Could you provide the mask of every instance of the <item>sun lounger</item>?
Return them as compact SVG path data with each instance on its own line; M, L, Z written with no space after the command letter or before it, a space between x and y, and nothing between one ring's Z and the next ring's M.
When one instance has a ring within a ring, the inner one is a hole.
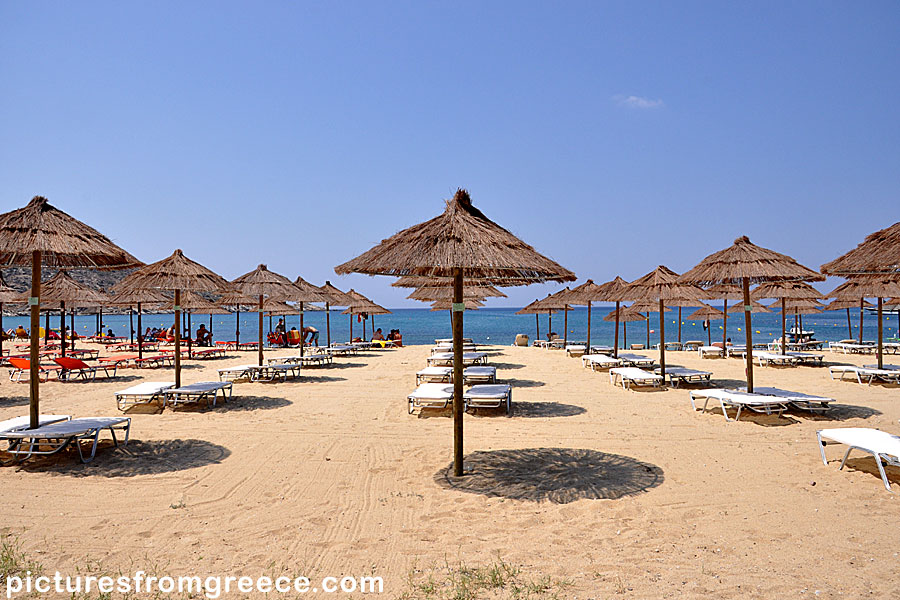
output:
M75 358L79 358L84 360L99 359L99 350L83 349L78 349L74 350L66 349L66 355Z
M683 342L683 349L687 351L697 351L701 347L705 345L702 341L694 340L691 340Z
M773 387L754 387L754 393L769 396L774 396L789 402L795 408L812 412L823 412L828 410L829 404L835 401L835 399L785 390ZM739 391L745 391L744 387Z
M435 344L452 344L453 340L452 338L440 338L435 340ZM463 343L473 343L473 338L462 338Z
M601 345L592 345L590 348L590 354L602 354L611 355L615 350L613 347Z
M757 359L757 361L760 367L768 366L771 364L785 366L794 366L800 361L790 354L779 354L766 351L753 352L753 358Z
M196 349L192 350L190 357L194 359L202 359L225 358L225 351L223 348L215 347L214 348Z
M442 383L421 383L408 397L408 413L411 415L415 408L445 408L452 403L454 386Z
M21 382L23 375L27 375L25 382L30 376L30 359L26 358L9 357L7 361L12 368L9 371L9 375L10 381ZM49 380L51 374L56 374L58 378L62 368L58 365L49 365L39 364L38 371L39 380L45 382Z
M115 377L117 368L116 364L109 365L103 364L95 366L90 365L79 359L64 357L60 357L53 360L61 367L59 374L59 381L71 381L75 379L89 380L91 381L95 380L98 372L101 370L106 378Z
M806 352L793 351L785 353L795 359L800 364L823 365L824 355Z
M174 365L174 355L170 354L158 354L160 355L146 356L135 360L135 364L140 368L155 368Z
M472 385L477 382L486 383L496 383L496 367L492 366L474 365L465 368L463 372L464 382L467 385Z
M423 382L446 383L450 383L453 369L452 367L442 366L430 366L421 370L416 373L416 386Z
M171 388L164 391L165 400L164 405L169 404L174 407L180 403L191 403L195 402L206 401L207 407L214 407L219 393L221 392L223 400L232 396L232 382L199 382L176 388Z
M882 366L882 370L893 371L900 371L900 365L884 364ZM877 364L872 364L868 365L864 365L864 368L871 369L878 369Z
M839 379L843 380L845 374L849 373L856 376L858 383L862 384L864 379L869 386L875 379L888 383L900 384L900 371L889 369L880 369L868 367L859 367L851 365L835 365L829 367L829 371L832 381L836 373L840 374Z
M426 358L429 366L438 365L452 365L454 355L451 351L447 353L438 353ZM464 352L462 358L464 365L483 364L487 362L487 354L482 352Z
M619 367L610 369L610 383L614 385L620 383L624 389L628 389L632 386L647 386L658 387L664 383L662 376L636 367Z
M736 357L743 358L747 355L747 350L745 345L731 345L726 347L725 351L726 357Z
M570 357L576 357L583 356L586 351L586 346L579 344L572 344L565 347L566 354Z
M622 362L623 366L630 367L653 367L656 362L652 359L643 355L627 353L620 353L617 358Z
M30 428L30 416L26 415L8 419L0 422L0 433L4 433L22 430ZM39 415L38 421L39 427L50 424L70 420L72 416L66 415Z
M666 351L680 351L684 348L682 342L672 341L665 342L665 347ZM654 349L660 350L660 344L658 343L654 345Z
M358 348L354 346L350 345L332 345L329 349L333 355L346 355L350 354L354 355L358 354Z
M665 375L669 380L670 384L674 387L678 387L679 383L705 383L710 381L711 376L711 372L696 370L678 366L667 366ZM657 367L656 372L661 370Z
M701 411L706 411L708 403L711 399L719 401L723 415L727 421L739 421L741 412L745 409L760 413L781 415L786 408L787 401L773 396L769 396L737 390L719 389L705 389L701 390L692 390L689 395L693 409L697 411L696 400L704 397L704 404ZM736 410L735 419L728 417L727 408L732 408Z
M837 428L820 430L816 433L822 459L824 464L827 465L825 450L826 440L836 443L845 444L848 448L841 462L840 469L843 469L851 450L856 449L872 454L878 467L884 485L887 490L891 491L890 483L884 469L883 463L895 466L900 466L900 437L888 433L877 429L863 428Z
M697 350L697 354L702 358L707 358L711 357L717 358L721 357L723 353L722 349L717 346L700 346Z
M487 384L485 385L476 385L464 391L464 410L483 408L497 408L504 407L507 416L511 416L512 387L507 384Z
M162 382L144 382L115 393L117 407L120 411L124 411L130 406L147 403L151 403L158 400L164 400L163 392L168 389L174 387L174 383Z
M267 359L268 364L301 364L305 366L321 366L333 364L333 356L328 352L316 354L305 354L302 356L297 356L275 357Z
M217 369L219 380L222 381L233 381L241 379L252 380L252 370L256 368L259 365L251 364L247 364L243 365L239 365Z
M833 352L837 352L853 354L862 354L873 353L875 350L875 344L865 343L862 344L850 342L829 342L829 349Z
M35 455L50 455L61 451L70 445L75 445L82 463L90 462L95 456L100 433L104 430L109 431L116 446L118 446L115 430L124 430L123 445L127 444L130 433L131 419L126 417L93 417L67 420L49 424L33 429L25 429L0 433L0 438L8 441L10 445L6 452L12 454L20 461ZM81 446L81 440L88 440L92 442L90 453L86 459Z
M582 355L582 360L584 368L590 367L592 371L612 368L622 365L622 360L601 354Z
M282 364L270 364L262 366L254 366L251 370L251 379L256 382L264 381L271 382L278 380L286 382L288 378L295 378L299 376L302 368L301 363L286 363Z
M116 368L128 366L130 364L135 364L135 361L139 358L138 355L115 355L117 356L100 357L97 359L99 363L110 366L115 366Z
M431 353L433 355L439 353L453 352L452 344L445 345L437 345L431 348ZM477 350L477 346L473 344L463 344L463 352L473 352Z

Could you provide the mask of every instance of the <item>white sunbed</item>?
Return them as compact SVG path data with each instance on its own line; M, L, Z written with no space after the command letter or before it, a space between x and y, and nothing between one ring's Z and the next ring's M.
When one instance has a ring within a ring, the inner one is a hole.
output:
M829 404L836 401L832 398L812 395L785 390L773 387L754 387L754 393L769 396L773 396L787 401L796 408L813 412L823 412L829 409ZM745 387L740 390L745 392Z
M788 401L769 396L737 390L719 389L705 389L701 390L692 390L689 395L693 409L698 411L696 401L699 397L705 399L703 407L698 410L705 411L710 399L719 401L723 415L727 421L739 421L741 412L745 409L760 413L781 415L785 409ZM727 408L734 408L736 412L735 418L731 419L727 412Z
M252 379L252 370L259 365L254 364L247 364L221 368L218 370L218 376L220 381L233 381L241 379Z
M411 415L415 408L446 408L452 402L453 398L454 389L453 385L442 383L421 383L413 392L408 395L408 413Z
M282 364L300 364L304 366L323 366L333 364L333 356L327 352L315 354L304 354L303 356L295 355L280 357L267 358L267 364L271 365Z
M800 360L789 354L774 353L766 351L754 351L753 356L757 361L760 367L767 366L770 364L785 366L795 366Z
M482 352L464 352L462 358L464 365L483 364L487 363L487 354ZM451 351L446 353L438 353L426 358L428 366L444 364L445 365L452 364L454 355Z
M683 349L687 351L695 351L704 345L703 341L694 340L691 340L683 342Z
M168 389L174 387L174 383L164 382L143 382L123 390L115 392L117 407L121 412L130 406L145 403L150 403L155 401L164 399L163 392Z
M416 386L424 382L447 383L452 383L453 368L446 366L430 366L421 370L416 373ZM477 381L492 383L496 383L496 367L479 365L466 367L463 372L464 384L471 384Z
M670 384L674 387L678 387L679 383L702 383L710 381L712 373L710 372L698 370L677 366L667 366L665 375L669 380ZM657 367L656 372L661 370Z
M208 407L214 407L220 391L224 400L231 397L233 384L229 381L227 382L199 382L182 386L178 388L170 388L164 391L165 400L164 405L169 404L175 406L180 403L186 403L199 402L205 400Z
M632 386L647 386L658 387L664 383L662 376L636 367L619 367L610 369L610 383L614 385L620 383L624 389L628 389Z
M453 353L453 348L452 344L448 344L444 345L443 344L432 347L431 352L432 355L439 353ZM477 350L477 346L473 344L463 344L463 352L473 352Z
M477 382L492 383L490 384L496 383L496 367L492 366L474 365L465 368L463 372L464 383L468 385Z
M582 356L582 361L585 368L590 367L592 371L599 369L608 369L622 365L622 361L616 358L613 358L604 354L592 354Z
M650 367L654 366L655 361L647 356L637 354L625 353L618 354L618 358L625 367Z
M334 344L327 350L333 355L345 355L350 354L354 355L358 354L358 348L352 345Z
M416 373L416 386L423 382L450 383L453 369L447 366L429 366Z
M717 346L705 345L700 345L697 350L700 358L719 357L723 356L723 349Z
M8 419L0 422L0 433L5 433L30 428L30 415L25 415ZM38 420L39 427L50 424L70 420L72 416L66 415L39 415Z
M798 363L803 364L822 365L824 359L824 355L820 354L798 351L790 351L785 354L796 359Z
M835 377L835 372L840 374L839 380L843 380L845 374L850 373L856 376L858 383L862 384L864 378L869 386L876 379L889 383L893 383L900 384L900 371L889 369L880 369L868 367L859 367L852 365L835 365L829 367L829 371L832 381Z
M887 364L883 364L881 368L882 370L893 371L900 371L900 365ZM868 365L864 365L864 368L871 369L878 369L877 364L872 364Z
M829 342L829 348L832 352L837 351L837 352L854 354L871 353L875 351L875 345L867 343L863 344L848 342Z
M90 462L94 458L98 444L100 434L104 429L110 432L115 446L119 445L115 431L124 430L123 445L127 444L130 433L131 419L127 417L94 417L65 420L41 426L35 429L23 429L0 433L0 438L9 442L9 448L5 451L15 456L17 461L24 460L34 455L50 455L61 451L70 445L75 445L82 463ZM86 459L81 446L82 439L92 441L90 453Z
M590 354L605 354L609 355L613 353L615 349L613 347L600 345L592 345L590 348Z
M681 342L673 341L666 341L665 344L665 351L680 351L683 349L683 345ZM660 349L660 344L658 343L653 346L658 350Z
M878 467L884 485L887 490L891 492L890 483L885 472L883 463L895 466L900 466L900 437L888 433L877 429L863 428L838 428L819 430L816 433L823 462L827 466L825 451L826 440L833 442L847 445L848 448L841 462L840 469L843 469L851 450L856 449L872 454Z
M566 355L572 357L576 357L585 355L587 349L586 345L578 344L570 344L565 347Z
M511 416L512 388L509 384L483 384L473 386L464 391L464 410L483 408L498 408L505 407L506 416Z
M296 378L301 374L302 363L296 362L284 363L269 364L261 366L253 366L250 370L252 381L257 382L265 381L270 382L277 380L284 382L289 378Z

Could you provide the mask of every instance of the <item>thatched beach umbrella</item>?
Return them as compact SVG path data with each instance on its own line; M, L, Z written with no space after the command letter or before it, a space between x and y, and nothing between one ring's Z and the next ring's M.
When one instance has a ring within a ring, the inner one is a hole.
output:
M441 287L421 287L416 289L405 298L410 299L427 302L442 300L452 301L453 291L451 287L447 286ZM490 297L507 297L507 295L493 286L472 286L464 288L463 299L482 299Z
M645 316L635 309L630 306L626 307L618 307L606 315L603 319L608 322L622 323L623 335L623 347L627 348L627 322L644 321L649 322L649 316Z
M773 311L768 307L757 301L751 300L750 304L751 308L750 312L755 314L760 313L769 313ZM727 313L741 313L745 312L745 307L742 305L734 305L728 309Z
M305 281L302 277L298 276L293 283L294 291L288 296L284 296L279 299L297 303L297 308L295 312L299 313L301 337L303 335L304 323L304 305L313 302L326 302L329 296L323 292L321 288ZM304 343L300 344L300 355L303 356L304 352Z
M46 198L35 196L26 207L0 215L0 268L15 267L32 267L31 293L29 297L31 332L30 359L30 428L37 428L39 420L39 325L41 270L43 266L54 268L124 269L142 266L141 262L94 229L49 204Z
M691 320L701 320L705 322L708 335L708 345L711 345L711 324L712 320L720 319L725 317L725 313L713 307L703 303L702 306L685 318Z
M575 305L587 305L587 324L586 353L590 354L591 338L592 303L606 300L608 295L604 290L602 286L596 284L589 278L585 283L570 290L568 297L570 304Z
M768 299L775 299L780 301L782 314L781 323L782 328L781 345L781 354L786 354L786 328L785 321L787 312L786 308L788 300L817 300L823 297L821 293L809 284L800 281L792 282L767 282L759 285L751 292L751 299L755 300ZM770 309L775 305L770 305Z
M210 314L210 335L212 335L212 315L219 314L219 315L230 314L230 311L194 292L188 291L183 291L181 298L181 307L182 313L187 315L188 343L189 352L190 351L192 340L192 324L191 319L193 314ZM173 301L169 300L166 304L167 310L173 310Z
M290 294L296 291L295 285L286 277L268 270L266 264L259 264L257 268L231 281L231 287L244 294L258 299L258 363L261 367L263 363L263 305L266 297L281 298L291 298Z
M236 317L235 342L235 348L240 347L240 315L242 311L248 311L258 304L258 300L239 291L235 290L228 290L218 299L218 304L230 312L234 312Z
M646 348L650 350L650 313L659 311L658 301L646 299L634 301L629 308L633 311L640 313L646 313ZM659 312L660 320L662 321L664 312L671 312L671 309L663 306L663 310ZM661 347L664 347L664 339L661 334Z
M365 342L366 334L365 326L369 316L372 316L372 330L374 333L374 316L380 314L390 314L391 311L380 305L379 305L353 289L346 293L353 299L351 305L341 314L346 314L350 315L350 336L352 341L352 321L354 315L362 316L363 328L363 334L362 338Z
M330 323L330 311L332 306L345 307L350 305L352 298L331 284L330 281L326 281L324 285L319 288L325 299L326 320L327 340L327 346L331 346Z
M695 287L678 281L678 274L662 264L648 274L632 282L627 293L634 300L646 300L658 302L658 307L660 326L660 373L665 377L665 305L667 301L688 301L699 304L703 295L702 290Z
M728 314L729 310L728 303L729 300L738 300L743 298L743 293L740 287L732 284L715 284L704 289L703 299L708 300L723 300L723 307L722 311L724 315L722 329L723 329L722 340L723 347L727 344Z
M444 310L451 311L451 320L452 318L452 301L448 300L437 300L432 303L430 310L432 312ZM466 310L476 310L484 306L484 302L480 301L477 299L465 299L464 302Z
M753 392L752 327L750 289L751 283L761 283L769 281L820 281L824 278L818 273L801 265L789 256L752 244L745 235L734 241L732 246L708 256L692 269L678 278L680 282L704 286L705 287L717 284L741 284L745 318L746 340L746 368L748 391Z
M145 340L142 327L142 312L144 306L157 307L164 304L169 301L168 297L160 291L156 290L125 290L116 294L110 299L110 304L114 306L127 306L129 310L130 323L131 325L132 307L137 306L138 357L142 359L143 344ZM74 333L74 322L72 328Z
M463 376L462 356L464 279L488 280L495 285L516 285L527 282L558 281L575 281L575 274L545 257L488 218L473 206L468 192L459 189L442 214L430 220L401 231L355 259L336 267L338 274L356 272L373 275L416 276L452 278L454 283L453 311L455 315L453 327L454 368L454 476L463 476Z
M158 290L175 292L173 305L175 325L174 329L175 339L175 387L181 387L181 299L182 291L201 291L223 293L231 289L228 283L225 279L198 263L186 257L181 250L177 249L168 257L139 269L131 274L114 286L114 290L121 292L132 290Z
M852 340L854 337L852 330L851 309L859 308L860 313L859 324L859 341L862 342L862 333L864 308L868 307L871 308L875 306L861 298L857 300L849 298L838 298L827 305L827 310L846 310L848 330L848 339ZM833 297L833 292L827 297ZM888 302L883 305L888 307Z
M883 351L881 339L883 335L882 314L884 303L884 298L900 296L900 279L890 273L881 275L847 275L847 281L835 288L829 296L841 299L855 299L859 301L860 317L859 343L863 342L863 303L865 298L877 298L880 308L878 319L878 348L877 353L881 358L881 362L883 366Z
M42 284L41 298L49 317L49 311L54 310L50 306L59 305L60 316L61 354L65 356L66 347L65 330L65 320L66 304L72 309L79 307L98 307L111 302L110 297L106 294L79 282L71 277L67 272L60 270L54 276ZM20 299L23 303L28 301L27 295ZM49 327L45 327L47 334L49 334Z
M569 308L569 304L563 299L559 292L554 293L549 293L545 298L538 301L536 306L548 313L548 336L553 333L552 328L552 314L559 311L563 311L565 316L564 331L564 335L567 328L567 312Z
M626 300L630 283L617 276L616 278L599 286L602 301L615 302L616 309L614 313L614 319L619 313L619 309L622 301ZM618 339L619 333L618 320L615 320L614 344L613 349L613 356L617 358L618 350Z
M4 280L1 271L0 273L0 357L3 357L3 344L5 333L2 322L3 314L3 304L6 303L19 303L21 293L7 285Z
M540 300L536 300L527 305L515 313L516 315L535 314L536 330L536 340L540 339L539 315L541 314L548 313L548 318L552 320L552 310L540 308Z

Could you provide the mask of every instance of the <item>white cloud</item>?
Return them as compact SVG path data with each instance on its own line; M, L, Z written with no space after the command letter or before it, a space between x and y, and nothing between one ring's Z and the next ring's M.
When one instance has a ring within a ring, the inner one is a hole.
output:
M613 98L619 106L638 109L653 109L660 108L665 106L664 102L660 99L651 99L633 95L616 95Z

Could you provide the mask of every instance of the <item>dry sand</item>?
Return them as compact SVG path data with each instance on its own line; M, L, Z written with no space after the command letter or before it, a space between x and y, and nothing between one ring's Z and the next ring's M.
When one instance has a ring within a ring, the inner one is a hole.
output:
M380 575L385 581L385 597L433 597L409 584L448 574L444 566L506 564L517 566L529 580L550 579L546 597L575 598L743 598L900 596L898 498L884 489L871 457L860 454L839 472L840 448L828 448L829 466L822 465L815 439L816 428L859 426L900 432L900 389L830 380L826 368L756 368L756 383L834 397L837 402L828 417L792 412L781 418L754 415L730 424L717 412L692 412L686 390L625 391L558 351L496 346L491 361L514 387L514 415L486 414L466 417L466 450L473 473L457 483L445 477L453 446L450 413L408 416L405 397L414 387L414 372L425 365L428 347L410 347L339 359L333 368L309 368L300 381L276 384L236 383L234 399L212 410L132 410L133 438L126 448L102 448L93 464L81 465L70 455L0 469L3 504L2 533L18 535L24 550L47 570L73 573L96 561L105 573L140 568L166 574L233 574ZM84 416L117 414L112 392L138 382L171 380L172 370L128 370L115 382L43 384L41 412ZM693 353L669 352L668 363L712 370L718 386L740 384L744 365L737 359L701 360ZM254 361L255 353L187 364L184 382L216 379L215 368ZM0 419L27 413L28 385L3 382ZM832 363L870 363L874 358L825 354ZM900 472L889 468L894 491L900 491ZM489 597L514 597L508 588Z

